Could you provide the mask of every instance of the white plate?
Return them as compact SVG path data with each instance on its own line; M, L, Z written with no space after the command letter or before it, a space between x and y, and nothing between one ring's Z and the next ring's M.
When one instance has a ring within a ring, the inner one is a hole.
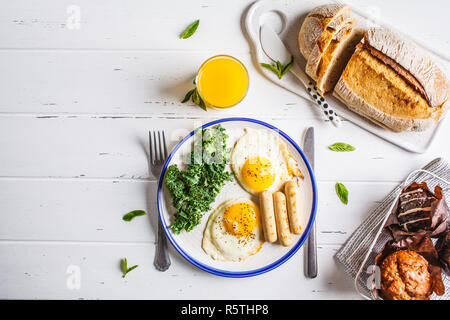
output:
M301 190L302 218L303 233L299 235L294 235L294 244L287 248L278 243L265 243L258 253L239 262L223 261L217 261L203 251L202 244L203 234L210 212L205 213L200 224L190 232L182 231L179 235L172 232L169 227L176 211L173 207L171 198L164 182L166 170L171 164L177 164L180 169L184 167L183 160L192 150L194 130L179 143L170 154L164 166L158 183L157 200L158 209L163 227L170 242L181 255L192 264L204 270L217 275L231 277L246 277L253 276L267 272L279 266L290 258L302 245L307 238L315 218L317 205L317 191L315 179L311 168L302 150L289 136L272 125L258 120L245 118L227 118L218 120L205 124L200 128L206 128L220 124L226 129L226 133L229 137L227 141L227 146L232 147L237 139L244 134L244 128L252 128L266 130L270 130L281 137L287 144L292 156L296 159L304 177L300 185ZM243 196L249 198L258 203L258 199L246 192L236 181L227 182L211 207L213 210L226 200ZM231 171L228 165L227 171Z
M261 67L259 63L270 63L269 59L265 54L260 43L260 27L268 22L278 34L299 65L304 71L306 62L298 49L298 33L302 22L306 16L314 7L332 2L328 0L309 0L295 1L273 0L261 0L256 2L248 9L245 20L246 31L256 59L258 70L276 84L310 101L310 97L302 83L292 76L287 75L280 80L271 72ZM426 152L446 116L438 123L434 124L424 132L406 132L396 133L385 129L348 109L341 101L331 95L326 98L329 105L333 107L337 114L366 130L384 139L409 151L420 153ZM445 72L449 70L450 59L445 52L439 52L420 41L413 39L416 43L426 49L439 67ZM368 17L352 8L352 15L358 19L358 26L366 29L373 26L383 26L394 30L394 28L374 17ZM310 103L316 107L315 102ZM402 32L395 30L398 34ZM411 38L408 34L404 36Z

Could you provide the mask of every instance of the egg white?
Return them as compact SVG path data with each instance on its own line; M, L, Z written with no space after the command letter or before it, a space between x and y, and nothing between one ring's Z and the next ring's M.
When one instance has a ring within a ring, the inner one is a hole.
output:
M238 237L228 232L223 223L223 217L226 209L230 206L237 203L247 203L252 206L257 207L252 201L246 198L239 198L226 201L210 214L204 233L202 243L203 250L215 260L226 261L242 261L247 257L256 254L261 248L264 242L263 237L263 231L260 221L258 221L251 234L247 236Z
M267 159L271 162L275 175L274 181L266 190L273 192L279 191L283 187L284 183L292 179L293 177L290 173L288 167L288 154L286 154L287 147L285 143L278 134L276 135L267 130L260 130L249 128L245 128L245 134L240 137L233 148L230 160L230 165L239 184L248 192L254 195L258 195L260 191L254 190L247 185L243 179L242 174L242 169L247 160L251 157L263 157Z

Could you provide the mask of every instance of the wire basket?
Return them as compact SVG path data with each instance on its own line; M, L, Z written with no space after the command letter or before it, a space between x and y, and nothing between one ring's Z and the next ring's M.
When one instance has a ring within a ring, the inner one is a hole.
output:
M419 173L423 173L426 175L446 184L447 188L442 188L444 198L448 198L450 195L450 182L427 170L423 169L419 169L410 173L405 181L397 188L395 197L385 215L379 224L372 242L370 244L364 258L356 275L354 283L356 291L364 298L370 300L382 300L374 294L376 288L379 288L379 270L375 266L375 258L383 249L385 245L392 237L385 227L386 222L399 198L403 188L409 186L417 177ZM441 296L437 296L434 292L430 298L431 300L450 300L450 277L443 272L442 273L442 279L445 286L445 293ZM430 188L434 188L438 183L434 181L430 181L425 178L420 179L430 185ZM361 287L361 283L365 283L367 287ZM434 244L437 240L433 239Z

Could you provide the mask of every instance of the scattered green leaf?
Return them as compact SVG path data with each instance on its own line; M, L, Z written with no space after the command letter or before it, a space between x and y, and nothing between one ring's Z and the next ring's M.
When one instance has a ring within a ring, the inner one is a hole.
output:
M270 64L262 63L261 64L262 66L272 71L278 75L278 70L276 66Z
M184 98L181 102L184 103L188 101L191 97L193 94L195 90L196 89L191 89L193 90L188 91Z
M291 68L293 64L294 60L293 56L291 56L291 58L290 62L283 67L281 74L281 76L284 76Z
M194 34L197 29L199 25L200 20L197 20L195 21L185 29L185 31L180 35L180 39L186 39L190 37Z
M124 221L130 221L136 217L138 216L142 216L146 214L146 212L142 210L134 210L124 215L123 218Z
M346 187L341 183L337 182L335 186L336 192L339 198L344 204L348 204L348 191Z
M349 144L340 142L338 143L336 143L330 146L329 147L330 150L338 152L343 152L354 151L356 148Z
M121 261L121 266L123 274L122 278L123 277L124 279L126 275L133 270L139 266L137 265L135 265L129 268L128 269L127 263L127 259L125 258L124 257Z
M190 100L190 98L192 102L197 105L205 111L207 111L207 108L205 103L199 94L197 88L195 88L187 92L184 98L181 102L184 103ZM193 81L193 82L195 86L195 78Z
M292 56L291 55L291 59L289 63L287 63L284 67L280 61L276 61L276 62L275 66L274 64L261 63L262 66L268 69L277 74L278 78L280 79L289 71L292 66L294 61L294 57Z

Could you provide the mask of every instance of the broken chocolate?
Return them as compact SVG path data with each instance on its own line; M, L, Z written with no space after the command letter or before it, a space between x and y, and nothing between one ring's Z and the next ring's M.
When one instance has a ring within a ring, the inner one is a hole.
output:
M386 223L386 227L391 231L393 238L397 241L409 236L416 235L428 235L431 237L437 237L447 230L447 223L449 219L449 209L442 195L442 190L438 185L432 193L425 182L419 183L414 182L409 186L403 189L393 210Z
M435 247L438 252L441 265L446 274L450 276L450 230L447 230L438 240Z

